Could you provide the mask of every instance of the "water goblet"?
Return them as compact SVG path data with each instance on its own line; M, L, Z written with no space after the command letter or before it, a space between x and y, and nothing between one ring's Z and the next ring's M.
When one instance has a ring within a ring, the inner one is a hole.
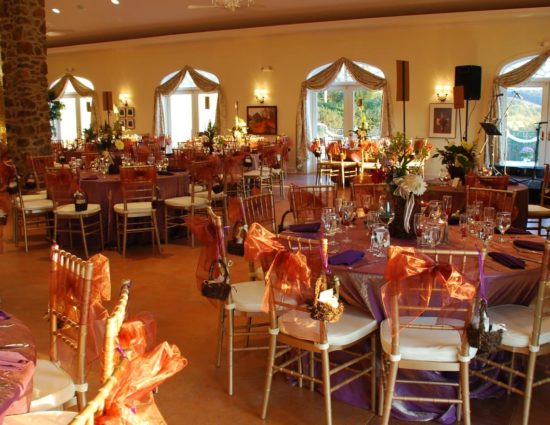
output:
M478 222L477 230L477 234L478 238L482 241L484 245L488 244L494 234L494 221L489 220L487 221Z
M444 195L442 198L442 211L445 215L447 219L448 220L452 213L452 195Z
M379 213L379 221L387 228L389 225L393 220L395 216L395 214L392 203L391 201L385 200L384 202L380 204Z
M380 224L379 219L379 213L375 211L370 211L367 215L366 224L368 235L370 235L370 246L367 252L376 252L376 242L374 233L374 229Z
M493 207L484 207L483 212L483 219L484 221L491 220L495 221L495 208Z
M388 229L384 227L378 227L373 230L377 247L377 251L375 254L376 257L386 257L386 250L390 244L390 235Z
M496 226L500 233L500 237L497 241L502 243L506 241L504 237L505 232L510 228L511 224L511 213L509 212L498 212L496 215Z
M468 235L469 231L470 215L467 213L461 213L459 217L459 228L462 240L463 239L465 239Z

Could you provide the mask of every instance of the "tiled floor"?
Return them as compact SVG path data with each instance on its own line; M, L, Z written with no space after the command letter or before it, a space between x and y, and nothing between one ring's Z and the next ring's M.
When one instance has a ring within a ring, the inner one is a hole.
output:
M236 373L235 396L227 396L227 370L225 361L220 369L215 368L215 353L217 310L198 293L193 275L200 248L191 249L184 239L165 245L162 256L152 252L150 246L131 246L125 259L117 251L107 250L103 253L110 259L113 288L113 295L117 293L121 278L131 278L133 283L129 307L131 315L144 311L151 311L157 319L159 341L166 340L177 345L190 362L184 370L161 386L156 400L168 423L173 425L184 424L254 424L262 422L259 416L261 405L265 368L265 351L241 353L236 356ZM5 251L0 256L0 286L1 308L14 314L26 322L34 334L40 351L47 352L47 324L43 319L47 304L48 244L41 236L34 237L28 254L11 243L8 225L5 236ZM280 376L274 382L268 415L267 424L324 424L324 411L323 396L290 386ZM520 425L521 403L517 396L505 397L498 399L472 402L473 424L486 425ZM333 415L335 424L378 425L381 419L369 412L334 400ZM550 424L550 387L535 393L530 425ZM235 258L234 276L245 279L247 269L241 258ZM96 388L98 366L96 364L90 377L92 388ZM292 180L300 183L311 182L312 177L293 176ZM279 216L287 207L287 202L277 198ZM404 423L392 419L394 425Z

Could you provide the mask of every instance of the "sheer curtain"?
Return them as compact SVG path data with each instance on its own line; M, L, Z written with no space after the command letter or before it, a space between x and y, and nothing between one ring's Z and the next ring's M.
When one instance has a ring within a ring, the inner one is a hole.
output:
M220 129L225 128L222 121L224 105L223 93L220 84L209 79L203 76L190 66L187 65L179 71L169 80L155 88L154 101L154 125L153 132L155 136L165 135L165 118L164 107L162 101L162 96L168 96L175 92L180 85L187 72L199 89L206 92L217 92L218 98L216 109L215 125Z
M545 62L550 56L550 49L549 49L529 61L523 65L509 72L498 76L493 80L493 84L491 96L489 120L495 123L500 115L499 104L497 101L498 97L502 92L502 88L514 87L530 79ZM499 144L495 144L495 162L499 162L501 153Z
M307 145L309 134L309 126L306 109L307 101L307 90L320 90L328 86L336 77L344 65L355 79L358 83L372 90L382 90L382 105L381 136L388 137L392 133L391 122L390 95L388 83L386 79L379 77L360 67L350 60L346 58L342 57L326 68L305 81L301 85L301 89L297 117L297 167L301 168L307 157Z
M99 125L100 119L98 97L96 91L86 86L71 74L67 73L53 86L49 89L54 95L54 100L59 100L64 94L67 83L70 82L78 95L82 97L91 97L92 101L91 102L92 124Z

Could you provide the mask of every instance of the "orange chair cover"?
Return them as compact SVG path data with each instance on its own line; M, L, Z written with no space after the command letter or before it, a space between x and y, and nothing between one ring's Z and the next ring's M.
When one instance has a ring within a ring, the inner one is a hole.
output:
M139 355L145 354L153 349L156 343L157 331L157 325L152 313L148 312L142 312L134 316L125 320L120 330L118 337L119 345L126 350L127 357L131 360Z

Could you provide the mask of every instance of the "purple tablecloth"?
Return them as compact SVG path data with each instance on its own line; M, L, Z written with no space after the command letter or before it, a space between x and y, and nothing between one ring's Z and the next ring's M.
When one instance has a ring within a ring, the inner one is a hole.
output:
M527 305L534 298L541 266L534 261L541 261L541 255L516 251L509 240L505 243L490 242L489 251L505 252L531 261L526 261L526 269L510 269L487 257L484 268L487 293L489 305L512 303ZM386 318L381 299L381 288L385 282L383 277L386 261L367 253L364 259L351 266L331 266L333 272L339 276L341 283L340 294L349 303L359 307L371 314L379 323ZM412 421L424 421L435 420L447 424L453 423L456 418L456 407L443 404L415 403L400 402L393 405L392 416L398 419ZM359 380L344 387L335 393L335 397L354 405L367 408L370 398L368 384ZM480 242L470 237L465 241L461 239L457 227L451 225L449 233L450 245L441 245L442 249L474 249ZM414 371L400 370L399 377L435 381L448 380L457 382L457 375ZM345 249L367 249L369 242L362 225L358 225L349 231L352 242L345 245ZM471 398L485 398L495 393L494 388L486 384L471 383ZM456 389L449 387L436 387L439 395L444 394L454 398ZM392 240L392 244L404 246L413 246L416 241ZM510 238L541 240L538 236L515 235ZM409 391L404 385L398 384L395 390L401 394ZM419 389L417 385L409 389L417 395L430 396L427 394L418 394ZM343 245L340 243L332 246L337 248ZM343 237L336 236L337 243Z
M0 349L0 424L6 415L19 414L28 412L32 395L32 378L34 371L36 359L36 353L34 341L29 329L19 320L7 314L0 312L0 346L11 344L29 344L29 347Z
M112 209L114 204L122 202L120 178L118 175L108 175L102 178L87 180L88 175L83 174L81 180L81 188L87 193L89 203L97 203L101 205L103 220L105 243L112 244L116 243L115 220L114 213ZM180 196L187 195L189 190L189 174L186 172L175 172L169 176L161 175L157 176L157 185L160 190L160 195L162 199ZM160 235L164 235L163 229L164 215L157 212L157 217Z

